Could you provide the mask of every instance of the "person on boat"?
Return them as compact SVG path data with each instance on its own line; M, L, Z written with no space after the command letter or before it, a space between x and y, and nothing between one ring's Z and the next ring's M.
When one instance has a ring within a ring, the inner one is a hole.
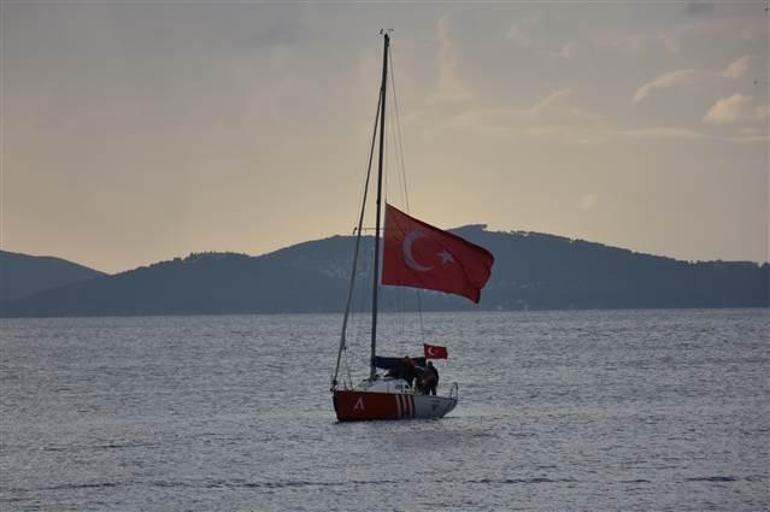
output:
M385 376L388 378L396 379L400 379L404 377L403 376L400 367L396 367L398 368L392 368L388 370Z
M427 390L425 394L436 395L437 386L439 381L439 375L438 371L433 364L432 361L428 361L427 366L427 373L431 376L427 380Z
M431 370L430 363L425 367L417 366L416 391L422 394L430 394L432 389L435 396L435 384L437 383L436 378L437 372L434 372L435 369Z
M402 361L401 376L411 387L413 387L415 378L418 377L418 371L417 366L412 359L408 356L404 356Z

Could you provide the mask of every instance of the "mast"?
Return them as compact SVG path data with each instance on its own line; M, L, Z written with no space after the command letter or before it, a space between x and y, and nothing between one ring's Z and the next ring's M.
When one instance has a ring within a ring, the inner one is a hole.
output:
M388 60L389 38L388 31L383 29L384 45L382 76L380 95L380 117L379 150L376 206L376 217L373 274L371 348L370 375L370 380L374 379L376 371L374 362L376 351L376 340L378 305L379 258L379 238L381 222L381 206L384 148L385 117L386 107L386 92Z

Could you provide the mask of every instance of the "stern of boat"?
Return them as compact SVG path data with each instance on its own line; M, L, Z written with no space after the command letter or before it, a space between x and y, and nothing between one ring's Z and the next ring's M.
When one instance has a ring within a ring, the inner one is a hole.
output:
M339 421L361 421L441 418L450 412L456 407L458 400L458 385L453 382L448 396L435 396L416 393L402 381L393 381L381 380L370 383L368 381L357 389L335 389L332 394L336 414Z

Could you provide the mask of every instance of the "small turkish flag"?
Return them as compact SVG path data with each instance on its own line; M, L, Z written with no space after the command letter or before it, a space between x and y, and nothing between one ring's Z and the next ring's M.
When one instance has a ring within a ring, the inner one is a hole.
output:
M447 348L442 346L429 345L424 343L424 354L426 359L447 359L448 355Z
M490 277L494 258L490 252L451 233L439 229L407 215L387 203L386 211L383 258L382 283L388 285L396 285L435 290L464 296L478 304L480 297L480 292Z

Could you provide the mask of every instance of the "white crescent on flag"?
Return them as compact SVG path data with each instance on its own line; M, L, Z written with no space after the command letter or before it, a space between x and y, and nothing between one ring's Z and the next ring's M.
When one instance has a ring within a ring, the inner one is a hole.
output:
M428 266L422 265L415 260L412 251L412 245L418 238L425 238L428 236L421 231L413 230L408 233L404 238L402 246L404 261L408 267L419 272L426 272L432 270L434 266Z

